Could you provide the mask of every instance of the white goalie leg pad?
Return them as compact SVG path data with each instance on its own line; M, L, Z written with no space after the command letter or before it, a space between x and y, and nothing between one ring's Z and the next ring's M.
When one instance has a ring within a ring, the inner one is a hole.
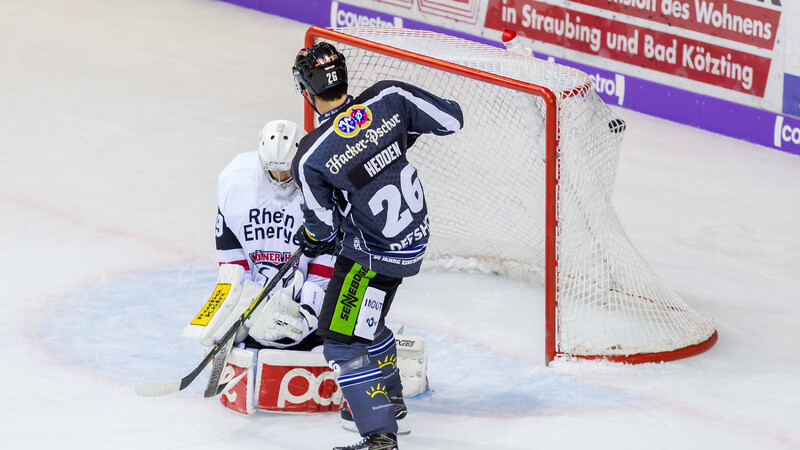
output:
M258 375L256 389L258 398L256 405L257 410L280 412L300 412L311 413L333 411L339 411L343 398L334 373L327 363L322 353L272 349L261 349L258 356Z
M245 280L240 298L229 314L218 328L211 336L207 345L211 345L225 334L228 330L240 317L255 299L263 291L263 286L247 280ZM234 339L234 342L240 342L247 336L247 331L245 327L240 327L237 334Z
M257 393L255 386L257 375L256 366L257 350L241 347L236 347L231 351L220 379L220 383L229 383L225 390L221 393L220 403L226 408L244 415L251 415L255 413L257 401Z
M244 288L244 270L241 266L233 264L222 264L219 269L219 273L214 291L209 299L186 327L182 333L184 337L201 341L207 345L214 344L209 340L230 315L239 301Z
M417 336L395 334L395 340L397 352L397 366L400 372L403 389L403 396L406 398L415 396L423 393L429 390L427 375L428 358L427 351L427 342L424 338Z

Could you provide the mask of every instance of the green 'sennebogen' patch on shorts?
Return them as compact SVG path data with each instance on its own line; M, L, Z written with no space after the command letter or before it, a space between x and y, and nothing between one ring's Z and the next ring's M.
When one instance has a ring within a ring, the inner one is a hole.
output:
M338 299L329 329L334 332L348 336L352 336L354 332L362 301L370 280L377 274L356 262L344 280Z

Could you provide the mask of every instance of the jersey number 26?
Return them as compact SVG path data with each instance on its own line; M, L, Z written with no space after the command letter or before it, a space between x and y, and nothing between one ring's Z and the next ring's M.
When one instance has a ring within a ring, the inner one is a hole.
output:
M413 222L412 214L422 211L424 204L424 196L422 186L418 177L414 177L416 170L414 166L409 164L400 172L400 189L395 185L387 185L379 189L367 203L375 217L386 209L386 222L381 233L386 237L392 238L398 235ZM403 199L407 205L405 209Z

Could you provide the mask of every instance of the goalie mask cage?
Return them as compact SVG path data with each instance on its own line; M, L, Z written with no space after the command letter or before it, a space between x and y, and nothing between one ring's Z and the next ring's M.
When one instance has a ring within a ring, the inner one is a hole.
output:
M596 94L589 76L578 70L474 42L431 32L391 28L353 28L325 29L312 26L306 34L306 46L328 40L345 56L351 93L355 95L380 80L402 80L459 103L464 111L464 129L450 137L419 137L407 157L420 173L429 207L432 235L423 266L502 274L536 281L545 284L545 352L547 363L557 357L598 358L631 363L666 361L699 354L714 345L717 336L712 320L688 306L658 278L627 237L610 202L624 131L614 127L616 117ZM315 126L313 111L306 105L305 127L309 130Z

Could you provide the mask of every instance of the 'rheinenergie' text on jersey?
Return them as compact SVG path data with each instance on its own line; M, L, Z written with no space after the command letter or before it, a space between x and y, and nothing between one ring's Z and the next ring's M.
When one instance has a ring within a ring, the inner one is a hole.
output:
M382 81L369 88L356 98L348 97L344 104L320 117L320 126L303 138L292 166L293 175L304 197L303 214L307 231L314 239L326 241L335 239L341 229L341 254L379 273L395 277L406 277L417 273L428 242L429 220L423 190L415 168L406 158L406 151L421 134L449 135L463 128L463 116L459 105L454 101L442 99L420 88L397 81Z
M242 265L245 269L246 279L264 286L298 247L297 231L302 224L303 216L299 194L294 192L287 196L276 195L273 187L267 179L256 150L236 155L220 174L217 184L218 213L215 230L218 262Z

